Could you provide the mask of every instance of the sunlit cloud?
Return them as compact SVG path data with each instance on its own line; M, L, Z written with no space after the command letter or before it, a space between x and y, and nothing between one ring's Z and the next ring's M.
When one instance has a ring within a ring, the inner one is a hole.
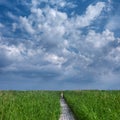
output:
M8 80L12 81L13 84L19 89L57 89L82 89L87 89L92 89L96 88L101 89L116 89L115 85L119 83L120 61L120 54L119 56L120 48L119 19L118 8L114 8L113 1L109 1L103 2L102 0L90 2L88 3L86 0L82 1L75 0L75 1L60 0L56 1L52 0L43 0L21 1L21 0L14 3L14 8L10 10L11 3L7 2L0 2L1 6L4 8L1 13L0 18L1 19L0 24L0 89L16 89ZM25 86L22 88L22 83L23 85L25 81ZM27 82L30 84L27 87ZM79 13L80 10L84 10L83 11ZM10 83L10 86L6 85ZM34 87L31 85L34 84ZM114 11L116 14L114 15Z

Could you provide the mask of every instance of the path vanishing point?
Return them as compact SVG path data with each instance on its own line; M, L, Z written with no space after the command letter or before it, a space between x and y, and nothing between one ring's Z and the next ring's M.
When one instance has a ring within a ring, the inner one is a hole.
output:
M58 120L75 120L75 119L72 112L71 111L69 107L63 97L63 93L61 93L60 103L61 107L61 112L60 119Z

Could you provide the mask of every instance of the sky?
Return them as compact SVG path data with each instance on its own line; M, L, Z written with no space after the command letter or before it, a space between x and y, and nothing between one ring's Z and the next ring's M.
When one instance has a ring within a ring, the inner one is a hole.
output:
M120 89L120 11L120 0L0 0L0 90L56 90L79 89Z

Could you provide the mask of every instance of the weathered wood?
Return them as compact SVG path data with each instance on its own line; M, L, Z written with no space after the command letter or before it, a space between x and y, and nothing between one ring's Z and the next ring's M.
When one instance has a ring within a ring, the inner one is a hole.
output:
M60 102L61 108L61 112L60 119L58 120L75 120L73 115L70 109L65 101L63 97L61 97Z
M61 98L63 98L63 92L61 92Z

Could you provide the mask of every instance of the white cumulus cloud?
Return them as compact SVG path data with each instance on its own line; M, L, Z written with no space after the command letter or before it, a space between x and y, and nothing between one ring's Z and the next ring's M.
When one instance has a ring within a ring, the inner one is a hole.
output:
M80 16L77 16L76 23L78 24L75 24L79 27L85 27L90 25L92 21L94 21L98 16L99 18L99 14L100 15L102 11L105 6L105 3L103 2L99 2L94 5L89 5L84 15Z
M110 42L115 40L114 33L106 29L106 30L101 33L97 33L94 31L93 30L89 31L89 32L86 38L86 41L92 44L94 44L92 45L96 48L100 48L103 47L109 43Z
M29 20L25 17L20 17L20 21L22 25L21 25L28 33L32 34L36 31L32 28L32 26Z

